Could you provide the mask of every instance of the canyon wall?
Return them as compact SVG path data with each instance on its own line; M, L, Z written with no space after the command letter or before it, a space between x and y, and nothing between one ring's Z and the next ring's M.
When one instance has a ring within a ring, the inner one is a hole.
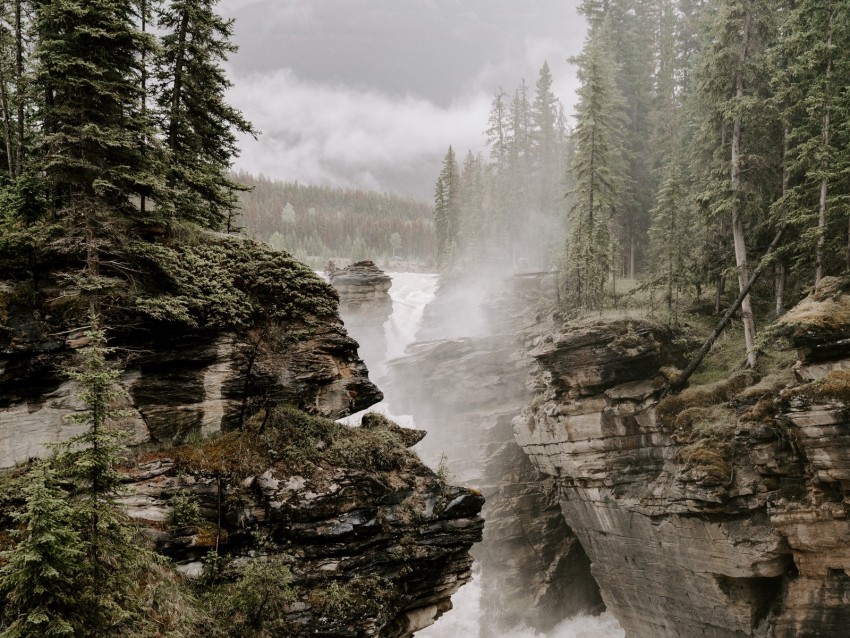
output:
M844 636L850 615L850 566L847 480L850 457L848 348L850 299L837 280L825 280L817 291L780 321L780 328L799 351L795 382L780 374L761 379L753 373L730 373L728 380L661 399L679 358L670 331L646 321L620 321L570 325L527 340L537 396L513 422L516 439L537 469L557 483L563 515L589 557L606 606L617 617L629 637Z

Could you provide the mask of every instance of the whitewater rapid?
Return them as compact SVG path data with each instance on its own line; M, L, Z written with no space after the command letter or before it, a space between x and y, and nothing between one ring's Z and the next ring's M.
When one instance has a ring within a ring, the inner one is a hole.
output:
M384 326L387 347L385 361L366 361L368 369L385 370L387 361L405 356L406 348L415 341L426 306L434 299L439 285L438 275L418 273L388 273L393 280L389 293L393 303L392 313ZM479 579L475 576L472 581L463 587L452 597L453 609L448 612L433 625L417 633L417 638L477 638L480 634L480 621L487 605L482 599L482 590ZM624 638L624 633L614 617L607 613L597 617L581 616L565 620L547 633L539 633L526 627L516 627L505 630L499 638ZM391 418L404 427L416 427L412 416L391 414L387 403L383 402L340 421L352 425L359 425L362 415L368 412L378 412ZM382 387L381 379L375 379L378 386Z

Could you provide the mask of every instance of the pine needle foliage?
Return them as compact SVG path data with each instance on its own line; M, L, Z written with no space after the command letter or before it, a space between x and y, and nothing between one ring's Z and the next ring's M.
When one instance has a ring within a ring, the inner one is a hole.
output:
M577 121L573 137L576 148L571 168L576 187L568 195L571 201L568 217L569 224L566 256L568 301L577 309L597 309L603 304L605 285L612 272L617 247L612 226L616 215L623 205L622 196L627 183L624 167L624 149L622 145L625 123L622 97L614 81L614 63L610 48L608 26L604 23L590 32L582 54L575 59L581 86L578 92Z
M0 594L5 602L0 628L1 638L46 638L73 637L86 622L79 604L79 582L82 575L84 552L80 545L81 538L72 521L73 512L68 493L59 483L55 470L49 462L35 463L28 475L28 484L24 490L26 505L24 511L12 515L19 528L13 533L18 542L12 550L0 554L0 559L6 563L0 570Z

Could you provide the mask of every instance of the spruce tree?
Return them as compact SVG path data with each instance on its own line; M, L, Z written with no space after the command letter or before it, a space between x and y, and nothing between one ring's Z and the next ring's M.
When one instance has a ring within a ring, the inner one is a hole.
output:
M604 23L592 30L586 41L584 51L575 59L581 84L573 139L576 146L571 168L575 185L568 195L571 201L568 217L566 281L570 299L578 308L592 309L602 306L604 286L613 268L612 257L615 251L615 236L610 226L622 206L622 193L627 183L622 143L626 122L623 110L623 100L615 83L613 57L610 49L608 28Z
M237 48L232 42L233 20L223 19L213 10L217 0L174 0L161 12L159 26L167 32L161 39L161 50L156 62L157 98L163 119L162 125L171 154L168 183L174 194L177 216L216 230L234 230L233 213L237 206L237 194L245 188L228 177L234 156L238 154L237 133L255 134L251 124L224 99L231 85L221 65Z
M557 123L559 102L552 92L552 76L548 65L545 61L539 73L535 88L535 97L530 110L531 129L530 133L535 187L537 191L535 204L544 215L551 217L557 213L558 203L561 198L558 189L562 166L560 164Z
M72 523L72 511L68 493L60 486L51 462L39 462L28 472L28 484L25 489L26 508L14 517L18 526L16 534L18 541L14 549L4 553L0 557L5 564L0 569L0 596L5 602L0 622L0 638L35 638L72 637L81 635L86 623L80 598L80 588L84 557L80 535Z
M435 214L434 212L437 251L436 257L439 267L445 267L451 264L457 256L459 244L460 212L460 175L455 153L451 145L443 160L442 168L435 187Z
M799 229L801 242L797 245L798 253L805 259L814 254L814 279L816 283L823 277L829 265L826 253L840 254L841 246L837 238L843 235L836 212L843 209L847 200L848 170L850 163L846 122L850 114L850 99L845 88L850 75L850 62L844 52L850 44L850 8L844 3L828 3L800 0L787 13L776 48L778 100L782 107L786 131L788 180L794 183L785 191L781 208L785 213L784 217ZM827 237L833 238L831 245L827 245ZM827 232L831 225L836 231Z
M769 75L765 72L767 44L773 33L773 9L769 0L723 0L711 28L712 45L705 54L700 71L699 93L703 108L702 143L710 148L727 175L723 181L716 180L709 186L711 207L715 215L724 217L730 224L740 291L744 289L750 273L747 244L746 222L752 225L767 211L777 195L781 143L778 138L779 120L769 107L767 88ZM743 319L748 366L756 363L756 328L751 299L748 294L741 307Z
M650 259L653 275L653 285L661 287L664 291L664 298L670 318L675 324L677 318L678 302L680 294L690 281L690 275L693 269L693 257L695 250L695 244L692 225L689 218L690 206L685 188L682 164L677 155L672 155L665 168L663 180L657 195L657 203L652 212L653 220L649 231L650 245Z
M68 0L44 0L36 4L35 25L38 35L34 84L43 99L38 115L43 131L40 140L39 167L50 185L53 213L64 222L67 235L75 240L81 257L85 260L92 285L98 285L94 278L100 274L100 254L103 246L124 234L124 220L140 218L136 197L144 196L158 202L161 215L166 213L159 155L147 148L155 139L152 122L141 110L140 63L138 53L142 48L153 46L150 36L141 33L135 25L135 2L128 0L90 0L83 2Z

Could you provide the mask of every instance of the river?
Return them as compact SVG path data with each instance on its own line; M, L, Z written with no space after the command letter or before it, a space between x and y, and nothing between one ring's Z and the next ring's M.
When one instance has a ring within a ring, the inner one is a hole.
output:
M411 273L390 273L393 281L390 293L393 303L392 313L384 326L387 346L384 361L370 361L368 356L363 356L369 369L385 370L388 361L405 355L406 348L416 340L425 308L435 297L438 286L438 276L433 274ZM480 622L483 611L480 581L475 578L465 586L452 598L454 607L432 626L417 633L417 638L476 638L481 635ZM623 638L624 633L614 617L607 613L596 617L582 616L566 619L550 631L544 634L521 626L505 630L500 638ZM379 412L392 418L403 427L416 427L411 415L391 415L387 402L383 402L369 408L367 412ZM353 425L359 424L363 412L346 418L343 422ZM382 388L381 377L375 382Z

